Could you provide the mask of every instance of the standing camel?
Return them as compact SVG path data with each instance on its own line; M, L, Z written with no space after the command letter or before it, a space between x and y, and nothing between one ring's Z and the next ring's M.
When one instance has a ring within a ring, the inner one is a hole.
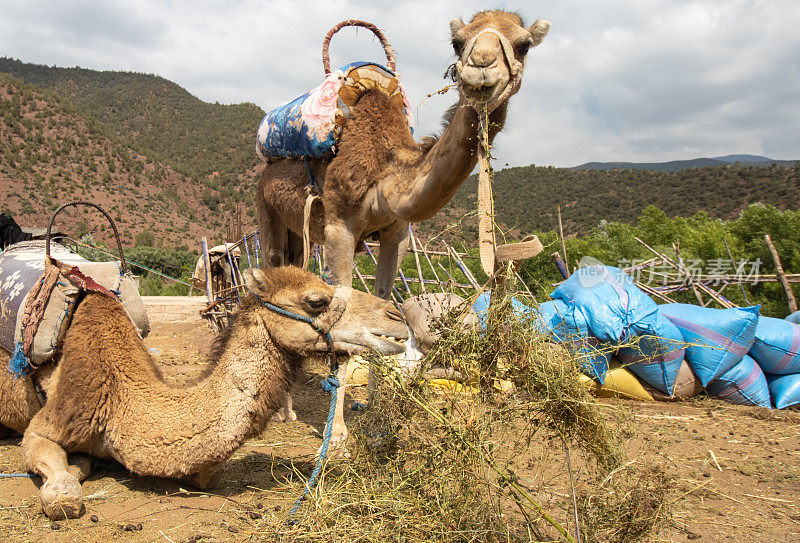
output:
M311 241L324 245L334 284L350 285L355 251L358 242L375 235L379 238L380 252L376 273L375 294L388 299L400 263L408 248L408 224L430 218L447 204L475 166L478 159L479 111L488 111L490 144L505 123L508 99L520 89L527 51L542 42L551 25L542 19L526 29L519 15L503 11L484 11L475 15L467 25L460 18L450 21L452 43L457 59L451 72L458 84L459 100L444 116L446 127L439 137L429 137L418 143L413 138L402 109L379 90L370 90L363 95L344 126L335 156L308 160L308 166L318 185L323 187L322 199L313 205L309 232ZM302 159L275 159L265 165L255 197L264 259L270 266L302 263L303 211L307 193L308 173Z
M244 278L250 292L225 333L218 338L209 356L209 367L197 381L181 388L168 385L121 305L106 295L90 291L77 307L58 359L47 363L31 376L14 381L10 374L0 378L0 424L24 434L22 445L27 468L43 478L40 495L45 514L54 519L79 516L84 506L80 481L89 475L89 461L79 453L116 459L136 474L183 479L203 489L215 485L227 460L248 437L258 434L283 401L305 358L322 352L353 353L371 350L387 355L402 351L408 330L401 314L388 301L345 287L334 288L308 272L292 267L245 271ZM47 398L42 406L33 385L42 387ZM8 357L0 357L0 365L8 365Z

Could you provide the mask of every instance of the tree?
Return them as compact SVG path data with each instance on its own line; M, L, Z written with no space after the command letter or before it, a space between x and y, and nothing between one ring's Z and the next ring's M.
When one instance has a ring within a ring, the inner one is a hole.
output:
M134 246L137 247L155 247L155 235L151 230L147 229L139 232L135 237Z

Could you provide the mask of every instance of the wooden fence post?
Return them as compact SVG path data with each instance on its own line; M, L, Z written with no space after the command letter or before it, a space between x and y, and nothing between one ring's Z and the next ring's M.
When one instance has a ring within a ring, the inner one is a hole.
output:
M791 313L798 311L797 302L785 274L777 251L772 242L770 234L765 234L765 243L770 251L775 264L778 277L787 296L789 308Z

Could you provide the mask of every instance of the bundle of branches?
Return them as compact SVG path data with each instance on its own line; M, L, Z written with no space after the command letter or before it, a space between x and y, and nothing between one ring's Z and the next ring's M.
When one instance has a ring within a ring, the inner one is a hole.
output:
M636 463L625 462L617 437L606 420L610 407L597 404L581 384L575 355L537 335L527 317L512 313L510 298L495 296L483 329L467 330L446 319L438 325L443 336L426 358L426 365L450 368L463 382L446 391L435 390L423 379L410 379L377 355L370 360L380 383L369 408L350 429L352 460L330 471L315 493L316 507L308 507L300 524L291 531L297 541L555 541L638 541L655 531L669 515L664 501L671 484L660 471L638 470Z

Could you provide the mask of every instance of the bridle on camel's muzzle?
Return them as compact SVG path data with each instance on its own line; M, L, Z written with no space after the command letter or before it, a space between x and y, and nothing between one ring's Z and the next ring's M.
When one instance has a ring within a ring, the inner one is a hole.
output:
M333 350L333 342L330 331L333 327L340 319L345 310L353 291L352 287L344 286L337 286L328 308L314 319L307 316L292 312L264 300L259 295L252 291L249 292L266 308L280 315L309 324L316 331L321 335L328 345L329 350Z

